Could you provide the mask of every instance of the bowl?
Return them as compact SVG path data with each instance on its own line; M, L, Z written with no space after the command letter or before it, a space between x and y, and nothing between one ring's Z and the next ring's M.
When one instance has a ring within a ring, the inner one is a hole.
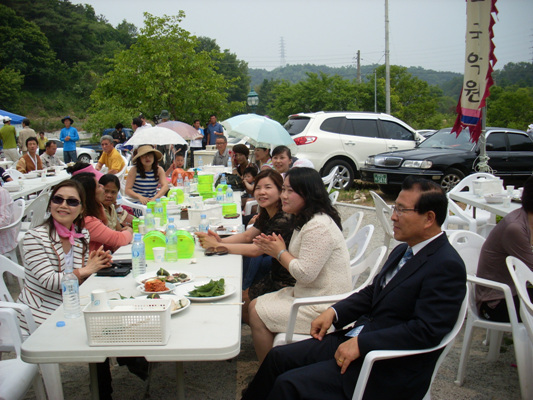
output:
M507 196L507 194L488 194L490 195L485 195L484 197L487 203L492 204L501 204Z

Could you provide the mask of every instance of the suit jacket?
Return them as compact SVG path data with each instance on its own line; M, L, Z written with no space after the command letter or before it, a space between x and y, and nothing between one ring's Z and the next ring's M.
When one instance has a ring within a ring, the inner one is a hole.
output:
M357 339L362 359L371 350L401 350L429 348L438 344L453 327L466 292L466 273L463 261L448 241L446 234L442 234L429 243L406 263L385 287L381 288L382 279L389 269L397 266L407 247L406 243L399 245L391 253L384 266L371 285L332 306L337 312L338 320L334 326L341 328L354 321L356 326L364 326ZM392 369L387 371L385 361L379 371L382 378L386 378L393 388L395 384L406 385L414 391L412 398L418 397L414 393L426 392L433 370L432 366L441 352L435 352L428 355L414 356L399 359L395 362L389 363Z

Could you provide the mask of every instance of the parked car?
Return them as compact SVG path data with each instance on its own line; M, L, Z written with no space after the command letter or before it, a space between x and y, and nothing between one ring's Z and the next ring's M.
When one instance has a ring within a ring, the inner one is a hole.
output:
M451 134L451 127L440 130L411 150L381 153L369 157L361 171L363 180L379 184L381 189L385 192L396 192L400 190L400 185L407 176L412 175L421 176L439 183L446 192L453 188L456 184L466 176L476 171L476 167L479 162L479 145L471 142L468 130L463 130L458 137L455 133ZM490 159L488 163L495 175L502 178L507 184L522 184L533 172L533 140L526 132L514 129L498 128L486 128L486 145L487 155Z
M354 179L360 177L360 169L369 155L389 150L410 149L415 147L417 141L424 140L411 127L402 121L390 115L381 113L355 112L318 112L290 115L285 127L298 146L297 157L309 159L322 176L326 176L335 167L339 167L339 174L342 178L335 187L339 189L349 189L353 184Z
M83 147L77 146L76 150L78 161L82 161L88 163L94 162L98 161L99 157L97 152L90 148ZM63 142L56 139L52 139L57 145L57 150L56 155L64 162L63 149Z
M420 129L422 130L417 130L416 132L426 138L430 137L431 136L435 133L437 132L437 130L431 129Z

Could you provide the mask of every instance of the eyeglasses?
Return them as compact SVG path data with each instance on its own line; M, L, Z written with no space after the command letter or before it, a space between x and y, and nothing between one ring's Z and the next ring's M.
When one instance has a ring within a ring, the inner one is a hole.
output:
M56 195L52 197L51 198L51 202L58 205L62 205L65 200L69 207L76 207L80 205L81 201L73 198L65 199L60 196Z
M392 205L391 208L393 213L395 213L399 216L403 216L401 215L405 212L413 211L417 211L419 210L415 208L411 209L403 208L399 206L395 205Z

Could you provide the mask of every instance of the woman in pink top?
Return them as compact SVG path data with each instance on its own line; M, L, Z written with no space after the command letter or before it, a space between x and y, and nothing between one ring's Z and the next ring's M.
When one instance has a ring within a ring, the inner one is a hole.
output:
M105 250L115 251L119 247L129 244L133 236L133 232L131 227L125 227L120 231L113 230L107 226L107 220L102 203L105 199L105 191L103 185L99 184L96 179L94 174L90 173L79 173L71 178L81 183L85 189L87 202L84 216L85 228L89 231L90 237L89 247L90 251L98 249L103 245Z

